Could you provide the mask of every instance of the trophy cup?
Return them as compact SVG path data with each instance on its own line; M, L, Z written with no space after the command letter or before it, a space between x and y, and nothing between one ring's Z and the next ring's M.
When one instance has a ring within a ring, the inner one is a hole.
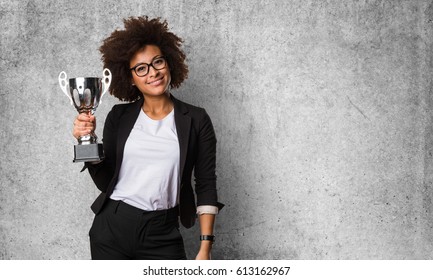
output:
M86 113L90 112L93 115L101 101L102 96L108 91L111 81L112 76L109 69L105 68L103 71L103 78L93 77L80 77L68 79L66 74L63 70L59 75L59 83L62 90L70 100L71 104L77 109L78 113ZM94 132L87 135L81 136L78 139L78 145L74 145L74 158L73 162L93 162L102 160L104 157L102 144L97 144L97 137Z

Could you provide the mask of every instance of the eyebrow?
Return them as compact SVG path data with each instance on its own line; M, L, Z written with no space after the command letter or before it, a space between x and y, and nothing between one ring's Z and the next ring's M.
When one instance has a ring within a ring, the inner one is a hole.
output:
M155 55L157 56L153 57L150 63L142 62L140 62L130 68L134 68L140 65L145 64L150 64L156 59L160 57L164 57L163 56L162 54L158 55Z

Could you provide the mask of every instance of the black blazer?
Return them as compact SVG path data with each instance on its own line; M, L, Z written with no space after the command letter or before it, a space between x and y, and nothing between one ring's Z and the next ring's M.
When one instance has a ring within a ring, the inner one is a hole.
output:
M189 228L194 225L196 217L196 204L191 182L192 171L194 170L195 184L195 192L197 199L197 205L213 205L220 209L224 206L217 201L215 166L216 162L216 139L212 123L208 115L204 109L185 103L171 96L174 106L174 114L180 149L180 168L181 180L179 204L180 210L180 220L184 227ZM85 168L87 168L94 182L101 193L91 207L95 214L99 213L112 193L118 180L119 173L123 157L124 146L143 105L143 98L131 103L115 105L106 117L103 133L103 143L105 158L103 162L94 165L86 163Z

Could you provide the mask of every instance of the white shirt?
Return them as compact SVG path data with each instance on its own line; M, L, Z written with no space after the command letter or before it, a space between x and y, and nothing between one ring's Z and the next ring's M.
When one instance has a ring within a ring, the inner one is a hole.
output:
M140 109L140 113L128 138L125 145L123 159L117 184L111 196L111 199L124 201L126 203L144 210L150 211L173 208L179 203L180 178L179 171L180 151L174 118L174 109L164 118L160 120L153 120Z

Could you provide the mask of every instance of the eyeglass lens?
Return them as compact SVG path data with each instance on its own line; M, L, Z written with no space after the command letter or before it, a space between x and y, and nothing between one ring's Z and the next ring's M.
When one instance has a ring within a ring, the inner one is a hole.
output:
M138 65L135 69L136 74L139 76L143 76L148 74L150 65L156 70L160 70L164 68L166 63L165 59L162 57L161 57L153 60L149 66L149 64L144 64Z

